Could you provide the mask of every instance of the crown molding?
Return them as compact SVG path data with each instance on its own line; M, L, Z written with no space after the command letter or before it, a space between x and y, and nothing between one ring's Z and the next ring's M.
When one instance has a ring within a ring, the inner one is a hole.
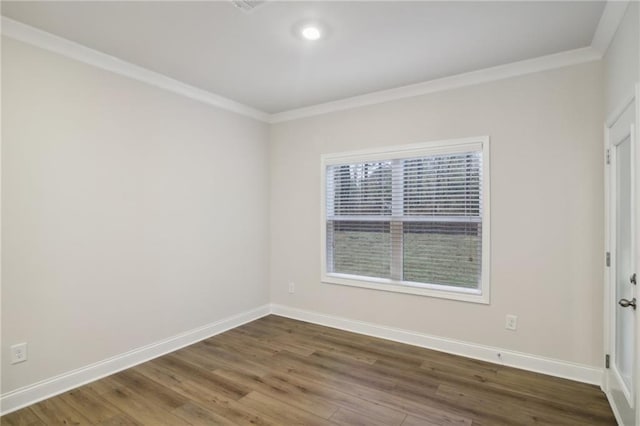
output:
M9 37L62 55L205 103L213 106L269 123L279 123L343 110L372 105L514 77L588 62L600 60L611 42L624 16L629 0L607 1L596 31L591 46L470 72L387 90L380 91L311 106L270 114L202 89L197 88L164 75L130 63L66 39L2 16L1 24L2 34Z
M629 0L619 0L615 1L607 1L592 40L591 46L603 55L605 53L613 39L621 22L624 17L626 10L629 4Z
M293 110L272 114L269 123L278 123L343 110L383 103L411 97L485 83L509 78L598 60L602 59L602 53L591 47L577 49L498 66L442 78L392 89L370 93L345 99Z
M76 60L109 71L164 89L213 106L265 122L269 122L269 114L259 110L229 99L184 83L164 75L133 64L44 31L2 16L1 23L1 33L8 37Z

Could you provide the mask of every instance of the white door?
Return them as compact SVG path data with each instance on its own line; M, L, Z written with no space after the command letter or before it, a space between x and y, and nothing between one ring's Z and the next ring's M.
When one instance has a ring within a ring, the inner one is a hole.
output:
M636 152L634 128L636 113L636 103L634 98L610 125L607 132L608 156L608 249L610 253L607 288L606 307L609 336L608 342L609 366L607 373L607 391L610 401L619 421L624 425L631 426L636 424L636 401L638 369L638 354L636 349L637 305L636 248L635 228L636 224L635 176Z

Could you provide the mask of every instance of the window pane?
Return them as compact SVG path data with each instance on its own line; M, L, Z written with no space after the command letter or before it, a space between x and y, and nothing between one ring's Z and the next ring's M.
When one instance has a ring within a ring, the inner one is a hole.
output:
M350 216L387 215L391 214L391 162L370 162L345 165L328 166L327 172L327 208L329 216Z
M477 152L462 153L407 159L403 161L404 189L403 203L404 209L404 215L416 216L479 216L481 212L481 154Z
M391 249L390 222L367 221L329 221L327 225L327 235L328 267L330 272L381 278L390 278Z
M455 145L448 154L445 145L423 149L400 150L394 153L372 154L379 161L369 161L362 152L352 156L360 160L339 164L342 159L349 161L351 154L330 159L339 163L326 165L325 196L326 241L325 260L327 273L350 275L365 282L367 277L390 279L394 284L407 284L407 288L416 288L415 284L431 284L464 289L478 289L483 292L482 250L483 196L483 145L466 143L464 148ZM346 282L349 277L336 277Z
M470 288L477 288L480 282L482 246L481 229L481 223L439 222L405 222L403 226L403 263L404 281L455 286Z

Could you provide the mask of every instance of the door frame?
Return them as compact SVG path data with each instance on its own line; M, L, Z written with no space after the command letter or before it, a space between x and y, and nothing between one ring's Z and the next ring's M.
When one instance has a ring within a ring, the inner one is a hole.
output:
M640 129L640 86L636 84L633 91L624 101L607 119L604 126L604 154L605 162L608 157L611 146L610 137L610 130L630 105L635 104L635 125L632 131L635 144L635 152L631 167L636 171L634 178L634 193L631 201L635 203L635 236L636 249L633 263L635 272L640 272ZM612 311L613 303L617 303L612 297L611 286L616 283L611 283L611 268L605 265L604 271L603 308L604 354L612 354ZM610 226L611 207L610 202L611 167L606 163L604 169L604 180L605 212L604 216L605 242L605 253L611 253L612 238ZM634 373L636 381L635 386L635 400L633 404L636 414L636 424L640 425L640 356L636 356L635 358ZM612 399L610 391L609 375L606 369L603 369L602 388L606 394L618 423L623 426L620 415ZM636 316L635 333L636 345L635 354L640 355L640 311ZM636 288L636 295L640 295L640 289Z

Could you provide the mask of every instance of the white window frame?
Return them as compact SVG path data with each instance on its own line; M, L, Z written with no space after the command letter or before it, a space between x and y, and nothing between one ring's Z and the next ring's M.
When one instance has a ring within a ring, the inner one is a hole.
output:
M386 291L486 304L490 303L490 147L490 138L486 136L434 141L416 144L329 154L322 154L321 159L321 283L351 286ZM327 272L327 261L326 172L327 166L363 162L372 162L403 158L427 156L471 151L477 150L482 152L482 253L481 278L477 289L462 288L454 286L414 283L383 278L362 277L345 274Z

